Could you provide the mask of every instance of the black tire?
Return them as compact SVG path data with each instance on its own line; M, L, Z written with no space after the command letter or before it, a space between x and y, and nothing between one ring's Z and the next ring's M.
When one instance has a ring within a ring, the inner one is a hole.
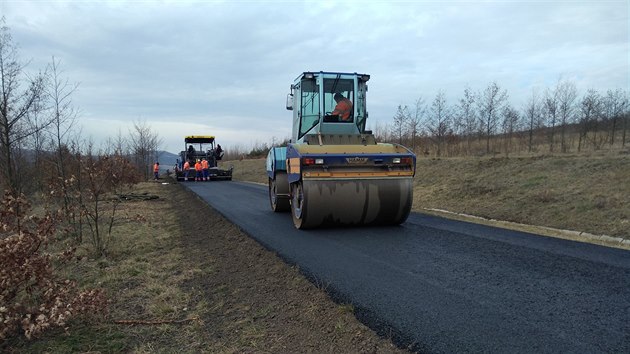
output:
M269 198L271 209L275 212L286 212L290 210L290 202L288 198L288 182L286 178L286 174L277 173L275 178L269 178L268 184L269 188Z
M295 183L291 184L291 209L292 217L294 225L297 229L303 229L307 228L306 218L307 214L307 205L305 199L305 193L304 193L302 181Z

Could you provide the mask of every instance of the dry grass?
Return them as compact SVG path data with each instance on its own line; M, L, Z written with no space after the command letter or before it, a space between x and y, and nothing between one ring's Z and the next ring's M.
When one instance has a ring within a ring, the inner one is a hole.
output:
M265 163L266 159L261 159L224 161L220 162L220 167L225 168L229 168L229 166L234 166L233 175L234 180L246 181L267 184L268 180Z
M68 332L56 331L32 342L15 339L5 349L10 352L42 352L55 353L78 352L133 352L137 353L174 352L198 353L275 352L402 352L389 341L381 338L356 320L350 305L337 305L302 276L297 268L287 266L273 252L267 251L193 195L176 184L142 183L134 192L158 195L160 199L154 200L125 202L107 258L89 259L89 250L81 248L76 266L68 275L85 287L104 287L111 300L109 316L103 320L78 320L70 324ZM118 324L118 320L135 321L136 324ZM151 324L150 321L167 321L162 324Z
M414 185L414 211L424 211L428 208L440 209L487 218L539 226L580 231L599 235L601 234L630 239L630 157L626 154L609 154L506 157L492 158L444 158L440 159L418 158ZM267 183L264 160L233 161L235 179L263 183Z

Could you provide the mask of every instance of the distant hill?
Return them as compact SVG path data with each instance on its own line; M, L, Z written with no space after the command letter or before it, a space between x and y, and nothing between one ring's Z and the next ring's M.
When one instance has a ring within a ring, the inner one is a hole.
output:
M170 169L172 170L179 156L170 152L166 151L159 151L158 154L158 160L160 164L161 169Z

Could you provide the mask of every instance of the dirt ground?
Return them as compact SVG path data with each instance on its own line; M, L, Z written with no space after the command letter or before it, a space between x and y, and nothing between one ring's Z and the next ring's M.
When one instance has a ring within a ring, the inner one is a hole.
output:
M211 351L217 350L229 352L266 352L369 353L373 352L386 353L401 352L390 340L379 337L355 318L351 304L335 304L325 292L306 280L295 267L288 266L273 253L265 249L191 193L178 186L168 190L167 201L190 200L187 204L171 206L181 222L182 234L181 242L190 262L198 268L210 270L209 274L195 277L183 284L185 291L192 295L191 303L206 301L210 310L202 317L207 337L202 339L212 344Z

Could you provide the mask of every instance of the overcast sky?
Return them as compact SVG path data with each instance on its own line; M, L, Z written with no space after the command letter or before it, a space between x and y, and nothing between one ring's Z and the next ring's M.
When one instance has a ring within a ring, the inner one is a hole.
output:
M183 148L184 135L215 135L224 148L237 145L249 147L256 143L268 143L291 136L291 112L284 109L291 82L303 71L331 71L367 73L371 75L368 97L369 127L390 122L399 104L412 105L419 96L430 102L440 89L453 105L467 85L475 91L484 89L492 80L507 89L512 104L519 108L534 88L543 89L554 85L560 76L574 81L581 95L589 88L601 90L629 87L629 0L555 1L307 1L107 1L29 1L0 0L0 15L4 17L23 60L30 60L29 70L43 69L53 56L60 61L64 76L80 85L74 96L74 105L81 110L80 121L84 134L98 143L121 132L127 134L133 121L145 120L163 140L165 150L177 152Z

